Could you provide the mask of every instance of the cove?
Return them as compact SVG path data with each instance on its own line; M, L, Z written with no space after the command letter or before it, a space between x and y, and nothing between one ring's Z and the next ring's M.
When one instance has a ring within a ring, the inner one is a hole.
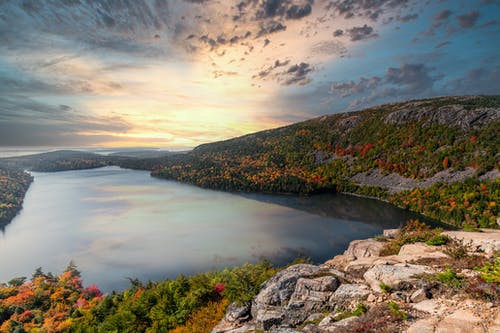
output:
M30 276L38 266L44 271L59 274L72 259L78 267L86 285L95 283L106 291L125 289L129 284L128 277L145 281L169 278L256 261L265 258L276 264L283 264L292 260L299 254L311 257L316 262L322 262L342 252L351 240L366 238L381 233L384 228L396 227L416 215L387 204L373 200L342 195L323 194L309 197L239 194L208 190L176 182L153 178L145 171L107 167L96 169L47 173L33 173L35 179L26 196L22 211L6 228L0 236L0 281L7 281L16 276Z

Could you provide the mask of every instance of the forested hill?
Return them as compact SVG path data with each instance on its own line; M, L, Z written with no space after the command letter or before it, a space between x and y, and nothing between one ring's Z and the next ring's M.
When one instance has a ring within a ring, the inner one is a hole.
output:
M17 213L21 209L25 194L29 187L33 179L33 177L27 173L20 170L18 170L0 167L0 230L2 230L5 226Z
M466 96L462 97L447 97L387 104L356 112L324 116L307 121L276 129L264 131L229 140L199 146L189 153L165 160L153 170L153 175L190 183L204 187L224 190L306 194L327 190L364 194L386 199L401 206L456 224L468 223L493 226L499 210L487 200L498 201L499 183L498 179L500 118L500 96ZM430 207L435 203L451 199L456 203L447 203L445 207ZM440 216L446 211L454 211L454 207L462 207L454 212ZM459 181L460 188L451 188L458 184L451 181ZM479 202L486 207L475 207ZM464 179L469 179L463 188ZM455 198L455 194L460 194L461 198Z

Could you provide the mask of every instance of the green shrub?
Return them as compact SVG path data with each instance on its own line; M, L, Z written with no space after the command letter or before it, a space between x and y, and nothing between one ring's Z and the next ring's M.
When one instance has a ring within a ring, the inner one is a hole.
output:
M445 271L440 273L435 274L438 281L448 286L450 286L456 288L460 288L462 287L463 277L459 276L455 271L449 268Z
M425 242L428 245L435 246L439 246L447 244L450 240L450 237L441 234L437 234Z
M412 244L418 242L426 242L432 240L437 242L437 236L440 236L442 229L440 228L431 229L427 224L419 222L418 220L410 220L403 226L395 239L390 240L385 244L380 252L380 255L383 256L398 254L402 246L408 244Z
M500 258L496 257L498 258L494 258L493 263L486 263L484 266L476 268L476 270L481 272L481 278L490 283L495 283L500 284Z
M403 320L407 320L408 318L408 314L400 309L398 304L396 302L392 301L388 303L388 305L391 314L402 319Z

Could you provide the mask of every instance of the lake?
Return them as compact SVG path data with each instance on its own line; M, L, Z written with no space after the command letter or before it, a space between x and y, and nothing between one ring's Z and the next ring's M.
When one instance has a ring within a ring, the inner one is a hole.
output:
M145 171L129 170L116 167L107 167L97 169L48 173L32 173L35 179L26 196L23 209L0 235L0 281L7 281L16 276L30 276L38 266L44 271L59 274L72 259L82 273L85 285L96 283L104 290L122 289L130 285L126 277L156 280L251 262L266 258L277 265L289 262L299 254L309 256L316 262L322 262L344 251L349 241L379 234L385 228L396 227L415 215L378 201L341 195L325 194L308 197L247 194L242 195L208 190L176 182L153 178Z

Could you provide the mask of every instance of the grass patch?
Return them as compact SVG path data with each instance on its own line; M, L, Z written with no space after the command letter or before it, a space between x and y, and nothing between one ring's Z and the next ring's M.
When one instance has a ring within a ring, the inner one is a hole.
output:
M387 285L386 284L382 282L379 286L382 291L386 293L390 293L394 290L393 289L391 286Z
M366 313L369 309L364 303L358 303L355 309L351 311L350 311L339 312L339 314L335 316L334 321L338 321L351 317L356 316L358 317Z
M408 320L408 314L400 309L398 304L396 302L392 301L388 303L389 308L392 315L398 317L403 320Z
M401 331L400 328L403 322L407 320L409 316L405 311L401 310L395 301L390 303L382 304L372 307L355 321L344 328L343 332L358 333L374 333L397 332Z

